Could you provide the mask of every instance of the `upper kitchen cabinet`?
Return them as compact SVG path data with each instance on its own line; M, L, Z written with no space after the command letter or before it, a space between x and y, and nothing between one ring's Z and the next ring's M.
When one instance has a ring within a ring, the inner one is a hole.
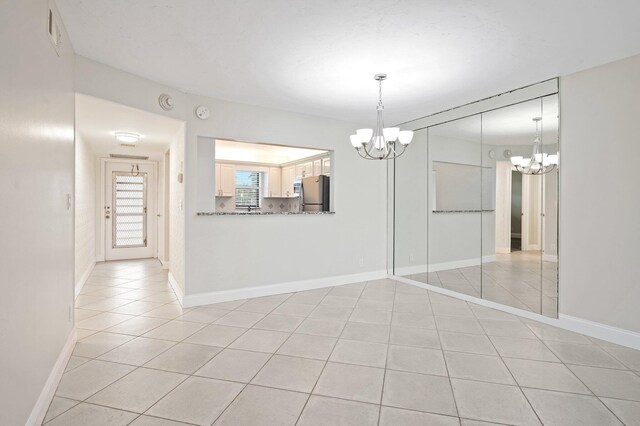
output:
M330 157L328 157L321 159L321 161L322 166L321 167L321 174L323 175L330 176L331 172L331 161Z
M314 171L313 164L312 160L307 162L301 163L296 165L295 168L295 175L296 179L300 179L306 177L314 176Z
M317 159L313 161L313 176L318 176L322 174L322 161L321 159Z
M267 182L268 180L267 196L272 197L282 197L282 169L279 167L270 167L268 171L268 175Z
M216 164L215 167L216 195L217 196L226 196L230 197L234 195L235 189L235 167L230 164Z
M282 167L282 186L281 195L284 197L293 197L294 195L295 168L294 166Z

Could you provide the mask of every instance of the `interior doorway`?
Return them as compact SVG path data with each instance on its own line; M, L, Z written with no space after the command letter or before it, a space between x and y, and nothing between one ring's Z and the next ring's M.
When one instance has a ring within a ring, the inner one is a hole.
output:
M511 200L510 207L511 205L510 214L511 219L510 232L510 248L512 252L522 250L522 218L523 214L522 207L522 174L517 171L513 170L511 172Z
M496 253L505 254L522 251L542 251L542 233L544 218L543 213L544 209L543 202L544 196L543 177L539 175L524 175L514 169L510 162L499 160L496 164L496 225L495 229Z

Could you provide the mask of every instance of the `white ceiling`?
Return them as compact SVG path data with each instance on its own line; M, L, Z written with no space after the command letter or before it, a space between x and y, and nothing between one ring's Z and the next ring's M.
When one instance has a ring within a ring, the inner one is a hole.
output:
M384 86L386 123L398 123L546 79L640 53L640 1L554 0L525 1L505 0L480 1L474 0L154 0L56 0L77 54L189 92L228 100L361 122L373 122L378 89L372 75L381 71L390 75Z
M216 140L215 149L215 156L217 160L264 163L278 165L325 153L326 151L312 149L291 147L274 145L223 140Z
M85 95L76 94L76 130L84 141L88 142L97 157L107 157L111 154L120 154L148 156L152 159L159 159L168 148L173 137L183 129L184 124L180 121ZM117 141L114 133L118 131L131 132L140 134L140 139L134 148L120 146L121 142Z

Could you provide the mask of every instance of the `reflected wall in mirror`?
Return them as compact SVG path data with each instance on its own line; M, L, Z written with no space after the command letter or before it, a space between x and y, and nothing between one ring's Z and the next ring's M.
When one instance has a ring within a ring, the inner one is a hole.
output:
M416 143L416 152L395 162L394 275L556 318L558 289L557 272L558 197L558 95L546 96L431 126L419 131L426 132L426 144ZM531 157L550 167L543 173L533 167L518 170L513 161L519 164Z
M393 264L397 275L419 276L427 271L427 221L424 213L427 209L427 168L425 167L427 155L427 129L415 131L411 154L400 157L391 162L395 177L394 200L394 242Z
M428 151L427 166L430 171L429 196L430 206L427 212L428 230L428 266L427 283L477 297L481 297L481 271L480 267L482 256L480 240L483 187L482 183L483 169L481 161L481 117L477 115L430 127L428 131ZM423 282L424 276L417 279Z

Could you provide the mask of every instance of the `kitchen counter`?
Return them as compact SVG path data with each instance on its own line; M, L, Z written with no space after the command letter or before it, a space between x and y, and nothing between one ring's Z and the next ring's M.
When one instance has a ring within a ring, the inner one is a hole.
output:
M301 211L293 212L266 212L258 211L246 212L198 212L197 215L200 216L213 216L236 215L240 216L259 215L317 215L336 214L332 211L311 211L299 212Z

